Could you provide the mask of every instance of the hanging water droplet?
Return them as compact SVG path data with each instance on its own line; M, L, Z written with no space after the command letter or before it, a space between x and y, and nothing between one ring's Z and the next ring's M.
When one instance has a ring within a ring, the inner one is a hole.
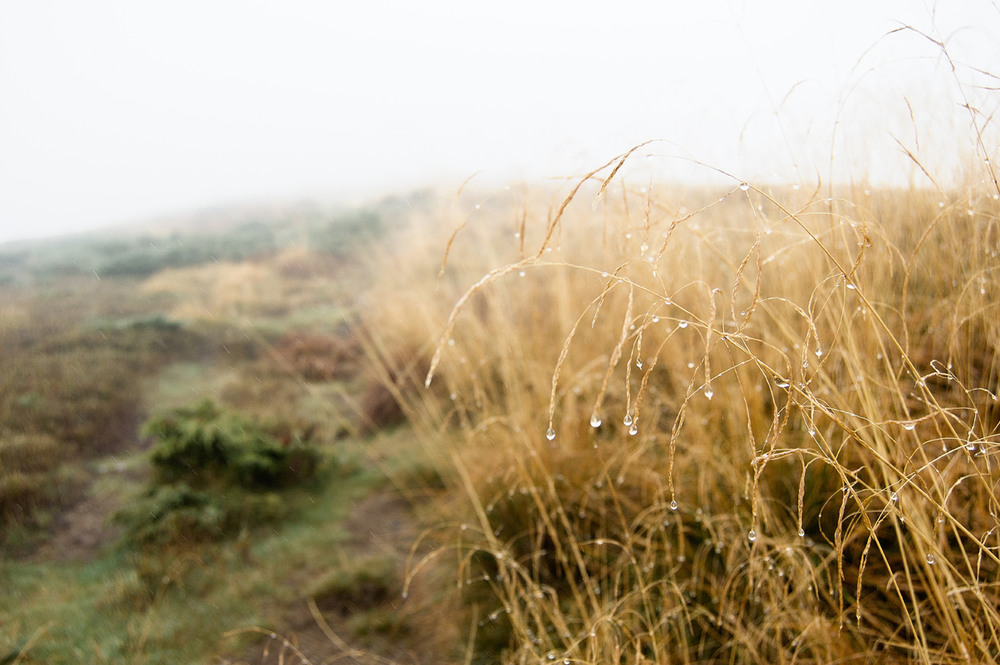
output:
M965 447L967 451L972 452L976 451L976 446L975 444L970 442L971 443L967 443Z
M623 424L627 427L633 424L633 418L631 412L625 414L625 416L623 420Z
M651 319L653 323L657 323L661 320L660 319L658 315L653 315L651 318Z
M704 390L704 394L707 399L710 400L714 397L714 392L710 386L706 386Z
M908 421L901 424L904 430L908 431L912 431L916 428L916 423L913 421Z
M629 433L630 435L634 436L638 433L638 429L637 425L634 421L632 425L629 429Z
M752 542L756 541L757 537L757 532L753 529L749 531L748 536L748 540Z
M805 537L805 533L804 529L800 527L797 532L798 537L803 538Z
M636 362L636 368L638 369L642 369L643 365L641 359L637 359Z
M815 437L816 435L816 431L815 427L810 426L807 430L808 433L810 437Z
M551 426L546 432L546 439L550 441L554 440L556 435L555 431Z
M927 564L932 565L934 565L936 561L935 555L933 554L927 554L926 559Z
M822 356L824 352L822 348L817 348L815 351L815 355L818 357L822 357Z
M678 327L684 329L682 328L687 328L689 324L687 320L682 320L678 322Z
M779 377L775 379L775 383L776 387L781 388L788 388L791 384L789 382Z
M678 508L678 504L675 500L671 500L669 506L672 511L676 511Z
M672 302L670 298L664 298L663 303L668 307L672 305Z
M592 428L599 428L603 422L598 414L593 414L590 420L590 424Z
M890 497L890 499L893 503L897 503L899 499L899 497L897 493L893 492Z
M739 186L740 190L744 191L744 192L749 190L750 186L747 182L742 182Z

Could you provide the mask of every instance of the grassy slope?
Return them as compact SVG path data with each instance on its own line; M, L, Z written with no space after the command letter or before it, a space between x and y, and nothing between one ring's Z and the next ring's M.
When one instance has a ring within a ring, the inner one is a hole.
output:
M21 369L5 376L9 386L0 457L0 486L27 478L22 494L9 493L4 528L7 550L0 560L3 593L0 597L0 658L30 646L19 662L208 662L218 655L238 653L262 637L246 628L281 629L319 581L356 562L345 555L384 557L346 542L345 520L353 505L385 487L387 475L403 479L412 463L395 451L393 439L361 441L341 438L357 427L350 395L366 384L349 351L339 340L354 303L359 267L348 260L352 247L374 231L351 226L373 223L372 213L309 225L304 237L321 252L296 245L255 254L251 260L178 266L175 252L152 257L141 241L133 255L132 274L100 277L87 272L101 250L96 241L34 248L12 264L5 286L4 349L8 366ZM119 549L107 522L114 510L144 490L149 474L137 427L149 413L195 403L207 397L262 418L311 429L325 456L338 464L321 493L296 491L283 497L290 516L278 525L252 531L222 545L182 545L160 552ZM112 431L76 426L35 433L52 418L53 408L73 408L79 423L122 422ZM74 479L74 493L50 497L45 490L57 471ZM92 411L81 410L76 393L99 392ZM51 382L42 378L64 366L85 370ZM40 435L52 460L40 466L36 459ZM79 511L93 507L105 513L80 519ZM382 206L382 219L391 218L394 206L391 200ZM81 545L78 537L112 539Z
M221 638L228 631L258 625L280 628L288 607L316 590L302 580L313 577L336 589L349 506L390 480L426 508L433 552L414 557L409 620L423 641L471 641L476 662L730 661L748 663L882 658L947 663L965 654L988 663L996 651L998 551L988 535L995 526L997 391L997 204L991 192L974 188L942 197L918 190L813 194L778 188L637 191L616 180L598 199L599 180L570 196L541 189L457 200L362 248L374 270L342 283L343 255L333 265L292 248L249 261L166 267L145 278L86 281L39 280L45 291L19 287L5 339L21 344L40 329L74 339L94 320L129 323L157 314L185 323L212 352L161 360L142 385L145 410L209 395L254 414L315 425L332 455L352 457L364 471L316 496L292 498L302 510L274 532L258 531L231 547L187 547L158 558L106 552L78 564L4 559L2 623L13 627L0 655L42 630L28 655L41 661L194 662L243 648ZM317 359L342 352L311 337L281 338L288 325L329 336L339 328L324 317L332 310L361 323L367 380L330 376ZM355 411L391 418L393 401L400 402L410 426L365 443L339 438L367 427ZM84 470L113 462L98 453L66 458ZM429 390L422 387L444 324L440 361ZM115 452L131 468L141 463L140 453ZM75 316L57 321L37 302ZM82 292L102 311L78 310Z

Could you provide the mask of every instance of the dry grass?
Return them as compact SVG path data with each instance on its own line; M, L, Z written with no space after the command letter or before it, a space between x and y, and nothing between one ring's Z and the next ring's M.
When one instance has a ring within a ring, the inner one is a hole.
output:
M369 347L426 447L459 469L468 503L457 532L458 574L470 605L477 607L475 657L513 662L831 662L835 661L990 662L1000 650L997 433L999 204L989 186L942 194L916 189L870 192L860 187L822 193L738 183L722 191L627 186L614 161L548 201L531 201L545 192L504 193L473 207L461 196L438 228L461 228L457 236L438 235L430 224L419 228L424 240L450 253L440 275L419 272L431 262L411 240L388 258L405 289L377 291L365 311ZM439 338L440 345L398 352L401 341ZM418 386L429 361L434 369L427 391Z

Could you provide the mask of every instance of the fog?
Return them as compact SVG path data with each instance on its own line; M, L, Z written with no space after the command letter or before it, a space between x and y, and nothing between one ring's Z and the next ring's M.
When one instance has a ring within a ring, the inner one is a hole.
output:
M662 160L662 177L692 181L712 174L691 161L705 162L745 180L847 179L928 185L902 148L934 166L934 178L956 177L970 155L954 151L976 130L965 103L988 114L996 109L1000 51L1000 12L995 2L735 2L512 2L484 4L444 0L355 3L300 0L291 2L193 1L162 3L54 0L0 1L0 241L103 227L215 204L310 197L353 203L378 194L429 185L456 187L470 175L490 184L583 173L642 141L657 139L647 150L676 158Z

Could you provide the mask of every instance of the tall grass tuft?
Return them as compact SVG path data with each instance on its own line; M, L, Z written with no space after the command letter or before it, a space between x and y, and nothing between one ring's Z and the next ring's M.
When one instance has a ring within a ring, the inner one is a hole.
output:
M458 577L470 614L475 658L483 662L825 662L869 658L921 662L992 662L1000 650L1000 537L997 514L998 388L1000 206L993 183L944 193L916 188L875 190L849 185L820 192L735 181L725 188L630 187L629 152L546 199L547 191L503 192L473 204L461 194L438 228L459 228L453 236L425 224L418 233L448 253L437 275L419 272L428 255L409 238L390 259L406 285L403 292L381 291L365 307L368 352L398 388L394 395L425 446L456 467L468 508L454 519ZM402 353L397 340L435 340Z

